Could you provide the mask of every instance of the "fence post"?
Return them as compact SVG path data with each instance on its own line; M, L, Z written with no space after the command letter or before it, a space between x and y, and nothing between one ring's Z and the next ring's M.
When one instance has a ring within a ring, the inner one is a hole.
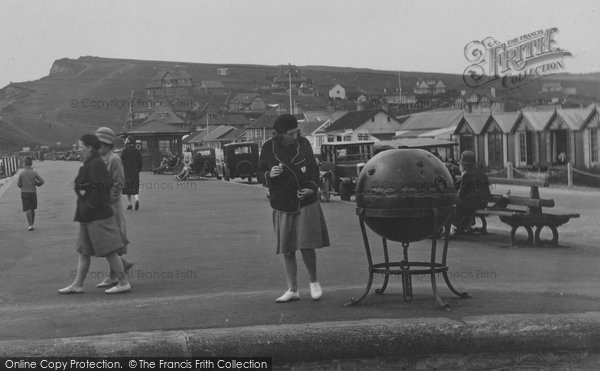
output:
M511 162L509 162L511 161L507 162L507 178L509 179L513 179L513 166Z
M572 166L570 162L568 162L567 165L568 186L568 187L572 187L573 185L573 170Z

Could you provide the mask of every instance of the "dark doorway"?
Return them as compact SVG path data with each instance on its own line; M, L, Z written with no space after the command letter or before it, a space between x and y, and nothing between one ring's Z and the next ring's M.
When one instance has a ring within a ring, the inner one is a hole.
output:
M566 164L568 161L568 139L567 130L554 130L553 133L554 146L555 150L553 156L553 162L556 164Z
M503 150L502 133L488 133L488 159L489 167L498 169L503 168Z

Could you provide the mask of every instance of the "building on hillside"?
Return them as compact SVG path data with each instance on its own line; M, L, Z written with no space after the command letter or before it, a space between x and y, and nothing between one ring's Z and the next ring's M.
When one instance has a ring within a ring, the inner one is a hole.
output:
M230 69L225 67L222 67L217 69L217 76L221 77L225 77L230 75L231 73Z
M227 90L226 88L221 81L212 81L208 80L208 81L203 80L200 84L200 89L203 94L210 95L223 95L227 94Z
M419 79L417 82L415 87L413 91L415 95L438 95L446 93L446 87L445 83L441 80L435 79L423 80Z
M470 113L478 113L483 114L493 112L504 112L505 108L504 100L495 96L495 91L493 90L488 94L483 92L471 91L468 92L463 90L460 97L456 98L454 101L454 108L463 109Z
M145 87L147 98L152 99L162 98L177 95L189 95L192 93L193 81L190 75L183 69L176 66L174 70L160 69Z
M227 104L229 112L267 112L267 102L259 94L253 93L239 93L241 94L236 94L233 98L228 100Z
M322 132L327 136L327 142L354 141L375 141L391 139L397 131L401 129L402 125L396 118L381 110L375 111L356 111L347 113L329 125L322 128Z
M339 84L335 84L332 88L329 89L328 97L332 99L338 99L345 100L346 98L346 89Z
M267 140L272 137L273 131L273 125L276 118L281 114L288 113L284 112L268 111L249 125L247 127L242 136L245 141L253 142L259 144L259 148ZM299 122L306 121L304 114L295 114L295 116Z
M305 76L303 74L296 66L290 64L287 66L281 66L278 76L272 79L271 89L275 92L279 91L288 90L291 84L292 94L298 93L298 89L303 88L312 88L312 80ZM308 93L308 90L304 91Z

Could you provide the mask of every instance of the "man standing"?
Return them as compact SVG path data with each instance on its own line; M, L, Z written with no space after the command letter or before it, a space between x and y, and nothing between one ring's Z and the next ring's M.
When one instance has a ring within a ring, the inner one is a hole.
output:
M462 176L457 196L457 210L454 225L458 233L467 231L475 222L474 211L485 208L490 198L489 180L486 174L480 169L475 166L475 154L471 151L464 151L461 156L460 164Z
M135 210L139 210L139 186L140 184L139 175L143 165L141 153L135 148L135 140L132 136L128 136L126 140L126 147L121 154L121 158L124 168L125 182L123 190L123 194L127 195L128 203L127 209L130 210L132 209L131 197L134 196L135 202Z

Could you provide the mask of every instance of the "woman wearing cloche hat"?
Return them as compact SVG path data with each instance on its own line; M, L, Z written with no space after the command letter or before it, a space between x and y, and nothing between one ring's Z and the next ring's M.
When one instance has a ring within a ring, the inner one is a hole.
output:
M121 238L123 242L123 248L118 252L121 258L126 273L134 264L128 261L122 257L127 251L128 240L122 202L122 191L125 183L123 165L120 157L113 152L113 148L116 136L113 130L107 127L101 127L95 131L101 145L99 149L99 153L106 164L112 180L112 184L110 198L110 202L120 233ZM111 268L110 275L97 285L99 287L110 287L116 283L116 277L114 272Z
M306 138L301 137L296 118L289 114L284 114L276 118L273 128L275 132L273 137L264 143L260 156L259 170L263 171L265 182L269 189L269 198L273 214L273 222L277 243L276 253L283 255L288 290L275 301L281 303L298 300L296 251L300 250L304 262L308 271L310 280L310 293L313 300L319 300L322 295L322 289L317 279L317 259L315 250L329 245L329 237L323 213L318 202L318 193L319 171L310 143Z

